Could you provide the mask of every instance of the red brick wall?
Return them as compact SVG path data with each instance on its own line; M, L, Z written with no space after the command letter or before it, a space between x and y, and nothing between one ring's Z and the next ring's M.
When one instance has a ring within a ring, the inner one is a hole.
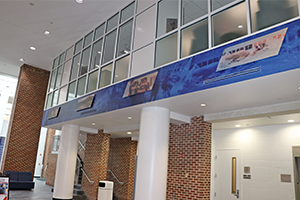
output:
M44 105L48 82L50 72L42 69L37 68L24 64L21 68L13 107L6 141L1 169L2 173L4 170L21 171L25 171L34 173L37 152L39 140L42 119L43 115Z
M133 193L134 179L135 160L135 156L137 151L137 142L130 139L132 138L120 138L116 139L111 139L110 146L109 156L108 169L112 171L119 180L125 183L122 185L115 180L111 173L108 173L107 180L114 181L114 193L118 200L132 200Z
M97 198L98 190L98 184L100 180L106 180L107 174L108 159L109 155L110 138L110 134L104 134L102 130L99 130L98 134L87 134L87 140L85 148L86 148L84 158L84 166L83 168L88 176L94 182L92 185L83 174L82 181L82 188L86 195L88 200L94 200Z
M210 186L211 152L211 124L207 122L203 121L203 117L193 117L190 124L177 125L171 124L170 127L169 156L168 167L167 190L167 200L181 200L185 199L194 200L203 199L210 200Z

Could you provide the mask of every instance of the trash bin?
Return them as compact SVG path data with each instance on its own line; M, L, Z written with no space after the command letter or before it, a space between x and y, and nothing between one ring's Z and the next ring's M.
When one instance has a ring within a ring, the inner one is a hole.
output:
M98 194L98 198L96 199L101 200L112 200L113 198L113 182L109 181L100 181L99 183Z

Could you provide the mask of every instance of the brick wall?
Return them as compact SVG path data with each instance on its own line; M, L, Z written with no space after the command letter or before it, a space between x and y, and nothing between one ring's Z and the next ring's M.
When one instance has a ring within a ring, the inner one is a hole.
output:
M210 200L210 186L211 152L211 124L207 122L203 121L203 117L193 117L190 124L177 125L171 124L170 127L169 156L168 167L167 190L167 200L180 200L185 199L194 200L203 199Z
M44 169L43 167L42 177L45 178L46 178L46 184L52 186L54 186L55 176L56 170L57 158L58 154L51 154L52 150L53 137L55 134L55 130L53 129L48 129L47 134L45 146L43 163Z
M110 134L104 134L102 130L99 130L98 134L87 134L87 139L85 149L86 147L84 158L84 166L83 168L88 176L94 182L92 185L83 174L82 181L82 188L87 196L87 200L94 200L97 198L98 188L98 184L100 180L106 180L107 174L108 159L109 155L110 138Z
M112 171L119 180L125 183L122 185L115 180L111 173L108 173L107 180L114 181L114 193L118 200L132 200L133 193L134 179L135 160L135 156L137 151L137 141L132 141L131 138L119 138L115 139L111 139L110 146L109 156L108 169Z
M38 146L42 119L43 115L44 105L48 82L50 72L42 69L36 68L25 64L21 67L20 71L16 93L11 116L3 158L1 166L1 171L7 170L32 172L34 175L35 164Z

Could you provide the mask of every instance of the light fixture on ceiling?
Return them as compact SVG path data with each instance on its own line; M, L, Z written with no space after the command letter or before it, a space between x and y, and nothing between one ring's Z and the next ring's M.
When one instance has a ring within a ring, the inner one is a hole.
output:
M235 127L241 127L241 125L235 125Z
M36 50L36 47L32 46L29 48L34 51Z
M76 2L80 4L83 3L83 0L76 0Z
M132 132L128 131L127 133L128 135L132 134Z
M99 68L101 66L98 65L94 65Z
M45 32L44 30L44 35L48 35L47 36L51 34L50 31L46 30Z
M117 74L114 76L118 78L119 77Z
M95 126L96 125L94 121L92 124L92 126Z
M24 62L26 61L22 58L20 58L19 60L20 62Z
M128 54L129 52L129 50L125 49L124 48L124 53Z
M291 119L287 121L287 122L291 123L296 121Z
M199 105L202 107L205 107L207 105L203 103Z
M238 25L239 30L240 29L243 28L243 25Z
M96 52L99 54L101 54L101 51Z
M128 116L128 120L131 120L133 118L130 116Z

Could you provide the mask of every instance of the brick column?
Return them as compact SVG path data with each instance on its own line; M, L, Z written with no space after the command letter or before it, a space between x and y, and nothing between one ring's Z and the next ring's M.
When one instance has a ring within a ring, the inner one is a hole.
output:
M94 200L97 198L98 190L98 184L100 180L106 180L107 175L110 140L110 134L104 134L102 130L99 130L98 134L87 134L87 139L85 148L86 148L85 152L84 161L84 166L83 168L86 173L90 179L90 180L95 182L93 184L89 183L89 182L85 176L86 175L82 175L82 188L87 196L87 200Z
M170 129L169 154L167 188L167 200L180 199L188 199L193 200L204 199L209 200L210 198L211 150L211 123L203 121L203 117L193 117L190 124L184 124L179 126L177 125L171 124Z
M45 98L47 90L48 81L50 72L45 70L34 67L24 64L21 68L16 92L8 131L1 168L2 172L6 170L17 171L25 171L34 173L37 152L44 107Z

